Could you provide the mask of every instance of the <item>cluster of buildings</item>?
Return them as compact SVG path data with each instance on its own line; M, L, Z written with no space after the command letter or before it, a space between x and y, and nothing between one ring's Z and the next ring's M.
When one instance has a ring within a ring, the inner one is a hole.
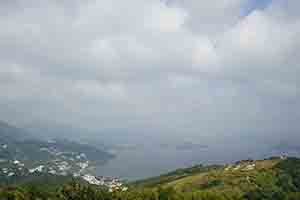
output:
M83 179L89 183L95 185L108 188L109 192L120 191L127 191L128 189L120 180L116 178L102 177L96 177L88 173L87 173L90 166L90 162L87 158L86 154L79 152L80 153L72 152L64 152L60 151L54 146L50 146L46 147L43 147L39 149L42 152L46 152L50 154L53 159L49 161L45 162L41 162L33 166L31 164L27 166L21 161L16 159L8 158L4 159L0 159L0 175L8 177L19 176L24 176L29 175L35 173L46 173L54 175L60 175L64 176L68 175L73 174L74 177L79 177ZM4 144L0 146L4 150L8 148L8 145Z
M227 165L225 169L223 170L228 171L230 170L235 171L239 170L244 171L249 171L254 170L257 166L256 162L253 160L250 159L246 160L240 161L232 165ZM286 160L288 158L288 154L284 153L278 157L272 157L268 159L275 159Z
M83 179L89 183L94 185L103 186L108 188L109 192L122 191L127 191L128 189L120 180L116 178L102 177L96 177L92 175L88 174L86 174L82 176Z
M24 163L18 160L12 160L14 161L9 161L9 165L0 169L0 174L7 177L11 177L19 175L25 176L30 174L37 173L46 173L56 175L60 175L65 176L70 174L71 165L66 161L54 162L49 165L39 165L32 168L26 168ZM73 175L75 177L80 177L89 183L95 185L108 188L109 192L120 191L127 191L128 189L120 180L116 178L102 177L97 177L90 174L84 174L84 170L89 167L89 161L81 162L76 163L77 167L78 167L78 171L74 172Z
M5 163L9 163L7 166L7 164L2 167L0 171L0 176L1 174L8 177L16 176L14 175L18 174L24 174L25 167L24 169L25 164L17 160L10 161L8 160L3 160L2 164Z
M58 158L59 158L72 161L87 160L87 157L85 153L79 152L71 152L61 151L54 146L49 146L51 147L44 147L40 148L40 151L44 151L49 153L49 154Z
M3 165L1 169L0 167L0 174L8 176L21 175L28 175L34 173L48 173L54 175L60 175L65 176L73 173L75 177L76 175L77 174L83 174L84 170L89 167L88 161L84 162L73 163L71 164L66 161L61 161L53 162L45 164L38 165L31 168L25 167L25 164L20 161L17 160L11 161L8 160L2 163Z
M235 171L239 170L244 171L250 171L255 169L256 165L256 163L252 160L243 160L245 161L240 161L236 163L233 165L227 165L227 167L223 170L227 171L232 170L230 171Z
M55 175L65 175L72 174L77 172L81 174L84 173L88 169L89 165L86 154L79 152L80 153L74 152L65 152L61 151L54 146L41 147L39 152L46 152L51 155L49 155L49 160L47 159L44 161L41 160L34 165L31 163L27 163L26 168L24 163L16 158L21 156L15 153L12 157L10 153L7 154L8 150L8 144L0 144L0 153L2 150L2 155L0 158L0 175L4 176L25 175L36 173L47 173Z

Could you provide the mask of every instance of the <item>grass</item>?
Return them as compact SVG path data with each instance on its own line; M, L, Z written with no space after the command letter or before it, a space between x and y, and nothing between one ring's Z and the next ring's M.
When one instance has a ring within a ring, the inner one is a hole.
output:
M247 160L241 161L232 165L212 167L210 166L202 166L188 173L193 168L182 169L163 175L135 183L144 187L157 187L159 186L165 188L171 187L178 191L182 191L203 190L224 192L233 190L235 191L242 192L256 189L260 187L266 187L276 182L276 173L278 173L274 169L282 160L278 158L272 158L270 159L253 161L251 160ZM256 165L252 168L246 168L252 165Z

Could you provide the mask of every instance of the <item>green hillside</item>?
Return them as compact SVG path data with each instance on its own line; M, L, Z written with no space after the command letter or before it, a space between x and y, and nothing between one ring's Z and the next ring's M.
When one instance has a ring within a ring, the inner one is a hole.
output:
M231 165L217 166L201 166L201 165L190 168L177 170L164 175L136 182L132 184L134 187L170 190L183 194L191 194L198 195L202 193L225 196L232 196L247 199L284 199L288 193L300 192L300 160L296 158L275 157L269 159L252 161L254 160L244 160Z
M46 187L44 188L51 189L56 189L67 183L71 182L74 178L71 176L64 176L54 175L43 173L37 173L33 174L30 174L26 176L15 176L10 178L4 177L2 177L2 181L0 183L0 187L4 187L8 186L10 187L15 186L19 186L34 185L41 188Z
M135 184L140 185L144 187L155 187L159 186L164 187L174 187L175 189L184 191L194 189L225 189L228 187L236 187L234 186L242 187L241 183L249 185L252 179L254 179L266 171L270 172L274 172L277 164L281 163L282 159L278 158L271 158L273 159L259 160L255 161L249 160L241 161L231 165L208 166L204 166L200 165L189 168L176 170L165 175L136 182Z
M71 200L300 200L300 159L296 158L275 157L270 159L260 160L246 160L237 162L233 164L224 166L216 165L207 166L199 165L189 168L179 169L164 175L144 180L139 181L129 184L129 190L121 191L120 190L111 192L102 187L91 185L84 183L79 180L63 179L60 177L39 177L31 180L30 184L26 183L12 187L0 187L0 199L7 200L11 199L26 200L36 199ZM56 182L55 190L50 190Z

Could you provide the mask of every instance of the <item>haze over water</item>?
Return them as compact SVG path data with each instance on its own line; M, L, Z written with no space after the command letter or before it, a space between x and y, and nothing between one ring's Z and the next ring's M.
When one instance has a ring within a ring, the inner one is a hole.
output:
M179 149L173 146L150 145L138 146L134 148L123 149L112 151L117 156L104 165L98 167L96 171L97 175L119 177L123 179L132 180L142 179L148 177L156 176L177 169L192 166L198 164L221 164L230 163L247 158L260 159L266 158L273 155L280 155L280 151L278 151L269 147L250 145L243 145L220 144L205 148Z

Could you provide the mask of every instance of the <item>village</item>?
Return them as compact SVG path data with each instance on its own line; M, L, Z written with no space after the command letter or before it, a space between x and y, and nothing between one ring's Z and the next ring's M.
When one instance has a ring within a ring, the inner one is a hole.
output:
M127 191L128 188L117 178L105 177L101 176L97 177L91 174L90 175L91 162L87 158L86 154L79 152L63 152L53 147L49 148L43 147L39 151L48 153L54 158L46 163L42 162L33 166L26 166L26 164L20 160L11 158L0 159L0 176L10 178L8 177L21 176L27 176L31 174L40 173L62 176L66 176L71 175L77 178L81 178L91 184L96 185L102 187L106 187L110 192L119 191ZM8 149L8 144L4 144L0 146L4 150Z
M117 178L106 177L100 176L102 177L96 177L92 175L88 174L86 174L82 176L83 179L91 184L101 186L107 187L109 191L109 192L120 191L126 191L129 189Z
M225 166L224 170L227 171L244 171L249 171L253 170L260 167L258 166L261 161L257 160L258 161L251 160L253 159L247 159L249 160L244 160L237 162L233 164L229 164ZM274 157L274 159L278 159L283 160L287 159L288 155L287 153L283 153L278 157Z

